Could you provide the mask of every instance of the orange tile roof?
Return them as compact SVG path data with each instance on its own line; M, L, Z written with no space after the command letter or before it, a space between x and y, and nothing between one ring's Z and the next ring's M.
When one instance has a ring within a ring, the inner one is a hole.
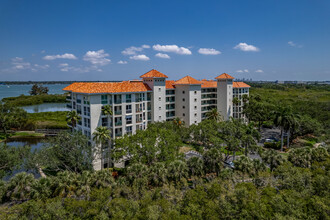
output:
M166 89L175 89L174 83L176 82L173 80L166 80Z
M233 79L235 78L226 73L224 73L215 78L218 79Z
M136 82L124 81L122 82L96 82L98 83L87 82L73 83L62 90L67 91L69 91L79 93L86 93L90 94L99 93L112 93L133 92L142 92L151 91L150 87L142 82Z
M182 78L181 79L176 81L174 84L177 85L185 85L190 84L188 85L198 84L202 84L201 82L189 76L186 76Z
M154 69L153 69L148 72L140 76L140 78L167 78L169 77L164 74Z
M201 87L204 88L216 88L217 86L217 82L213 80L203 80L201 81L202 83Z
M248 88L251 87L247 84L243 82L233 82L233 88Z

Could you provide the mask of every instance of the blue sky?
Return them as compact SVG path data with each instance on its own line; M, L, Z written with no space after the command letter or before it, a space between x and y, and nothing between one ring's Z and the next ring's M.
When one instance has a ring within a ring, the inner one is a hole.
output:
M156 0L142 1L112 1L58 0L54 1L36 0L30 1L0 0L0 80L121 80L134 79L153 68L167 74L171 80L190 75L197 79L211 79L224 72L231 74L237 78L251 78L255 80L330 80L330 1L326 0L265 0L189 1L177 0L160 1Z

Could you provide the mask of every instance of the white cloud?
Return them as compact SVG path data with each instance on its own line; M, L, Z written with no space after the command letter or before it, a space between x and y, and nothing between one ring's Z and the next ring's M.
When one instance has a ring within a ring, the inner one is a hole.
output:
M248 69L244 69L244 72L247 73L250 71Z
M264 71L260 69L259 69L254 72L258 73L263 73Z
M125 61L123 61L121 60L116 63L121 64L127 64L129 62Z
M253 45L249 45L246 43L240 43L233 48L235 49L240 49L238 50L249 52L247 51L257 52L261 49L258 48Z
M26 62L22 59L24 58L16 57L12 59L12 63L11 64L13 65L13 69L16 70L30 69L31 68L31 64L28 62Z
M292 47L302 48L304 46L300 45L299 45L293 42L294 41L290 41L289 40L288 45Z
M239 73L243 73L243 70L238 70L235 72Z
M130 59L135 60L147 61L151 59L147 56L143 54L141 55L139 55L131 56Z
M60 66L58 67L66 67L70 65L67 63L62 63L58 65Z
M158 45L153 45L153 49L157 51L166 52L171 52L182 55L191 55L192 53L189 49L184 47L180 47L176 45L162 45L156 44Z
M162 53L158 53L154 56L165 59L170 59L170 56L167 54Z
M197 51L201 54L206 55L217 55L221 54L221 52L212 48L201 48Z
M125 50L121 52L124 55L136 55L138 51L139 52L140 52L144 50L144 49L148 49L151 47L148 45L142 45L141 47L137 47L133 46L130 47L125 49Z
M35 69L36 68L43 69L48 69L50 66L48 64L44 65L34 64Z
M98 65L103 66L109 64L111 61L112 60L105 58L109 56L108 52L107 54L102 48L101 50L95 51L89 51L84 55L83 60L86 61L90 62L94 65Z
M43 59L48 60L63 59L77 59L77 58L74 54L64 53L66 54L58 55L47 55L43 57Z

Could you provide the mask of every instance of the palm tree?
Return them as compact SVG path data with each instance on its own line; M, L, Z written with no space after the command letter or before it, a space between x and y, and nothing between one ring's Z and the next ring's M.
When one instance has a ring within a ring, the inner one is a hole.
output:
M238 97L234 97L232 101L234 105L239 105L240 101Z
M281 151L283 151L283 140L284 132L286 132L288 133L287 138L287 147L289 147L289 144L290 132L298 126L298 123L297 118L299 118L299 116L298 115L293 113L291 107L287 107L281 106L273 113L274 115L274 124L279 127L281 128Z
M106 105L102 107L102 113L107 116L108 116L108 119L112 114L113 116L112 107L111 105L110 105Z
M266 166L263 162L258 159L254 159L252 160L253 170L255 172L253 172L255 176L258 176L259 172L264 171L266 170Z
M249 96L247 94L243 94L242 96L242 100L244 104L249 100Z
M200 176L204 174L204 164L203 159L202 159L198 157L193 157L189 159L188 159L187 163L189 170L190 176Z
M20 201L30 199L32 195L34 190L34 186L36 181L33 175L23 172L17 174L13 177L12 177L7 185L7 192L6 197L11 199L13 201Z
M212 109L208 112L206 114L207 119L214 120L218 122L222 121L222 118L220 114L217 110L217 108L214 108Z
M92 178L92 186L94 187L101 188L105 188L111 186L115 184L115 181L110 170L111 169L103 169L105 170L100 170L95 172Z
M100 153L99 151L101 158L102 162L104 156L107 158L111 155L103 155L105 148L106 150L109 146L109 140L111 139L110 130L106 127L100 126L99 128L98 126L93 134L93 140L96 144L101 146L100 149ZM107 168L109 167L109 163L107 163ZM107 145L106 147L103 145ZM102 163L103 165L103 162Z
M127 170L127 176L129 181L131 182L132 186L136 187L137 189L141 189L145 188L148 184L148 175L149 171L148 167L144 164L140 163L134 163L134 164L128 167Z
M55 180L54 187L55 185L54 196L65 197L72 197L76 195L77 188L78 182L78 174L77 174L73 172L65 171L57 174L57 178Z
M76 126L77 122L81 120L81 116L74 110L73 110L69 112L68 111L66 118L67 122L70 123L71 123L72 128L72 132Z
M187 178L188 174L188 169L187 165L184 161L180 160L175 160L170 163L168 167L169 174L168 174L171 180L175 182L177 184L180 182L184 181Z
M267 150L261 154L262 159L265 163L269 164L271 172L272 170L278 166L283 163L284 160L281 154L276 151L272 149L268 150Z
M167 182L168 171L164 163L159 162L154 164L153 164L150 169L149 175L149 179L152 185L155 186L161 186Z
M206 170L209 172L216 172L218 175L223 165L222 159L223 160L222 154L220 150L216 148L211 148L211 149L204 152L203 157L205 165Z
M249 157L243 156L239 157L235 162L235 170L237 170L241 172L242 174L242 179L244 182L244 178L245 174L251 174L253 169L253 165L252 161Z
M312 163L313 151L311 148L307 147L306 148L302 148L294 149L290 150L288 160L293 164L296 166L302 167L304 168L308 168L310 167Z

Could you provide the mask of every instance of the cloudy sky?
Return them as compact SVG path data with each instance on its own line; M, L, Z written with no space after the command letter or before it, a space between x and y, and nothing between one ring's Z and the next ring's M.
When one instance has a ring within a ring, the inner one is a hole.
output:
M188 74L198 79L206 78L211 79L223 72L231 74L237 78L251 78L255 80L330 80L330 0L324 0L266 0L228 0L200 1L168 0L164 1L152 0L128 0L124 1L100 0L95 1L77 0L58 0L54 1L36 0L0 0L0 80L121 80L134 79L153 68L165 73L172 79L177 79Z

